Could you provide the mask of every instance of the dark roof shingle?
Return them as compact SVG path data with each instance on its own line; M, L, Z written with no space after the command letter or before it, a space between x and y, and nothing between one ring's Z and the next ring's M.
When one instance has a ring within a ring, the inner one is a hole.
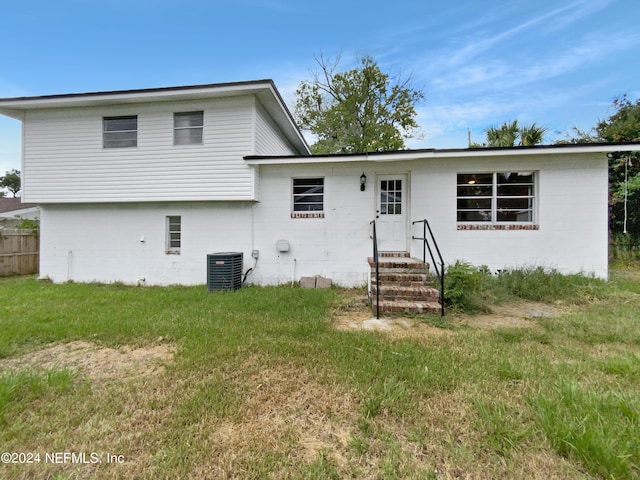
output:
M20 197L10 198L0 198L0 213L2 213L25 209L38 206L37 204L29 203L22 203Z

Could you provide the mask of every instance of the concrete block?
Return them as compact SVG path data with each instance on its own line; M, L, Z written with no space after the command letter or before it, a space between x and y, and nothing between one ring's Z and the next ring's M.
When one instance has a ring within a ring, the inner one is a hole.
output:
M315 288L316 286L316 277L301 277L300 280L300 284L301 288Z
M319 276L316 276L315 288L330 288L332 284L332 280L331 279Z

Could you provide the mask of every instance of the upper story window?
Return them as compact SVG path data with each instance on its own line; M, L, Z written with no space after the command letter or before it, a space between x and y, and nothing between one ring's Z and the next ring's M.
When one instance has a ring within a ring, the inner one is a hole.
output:
M110 148L137 147L137 115L131 115L133 116L103 117L103 148Z
M532 223L534 219L535 197L534 182L535 176L533 172L498 172L494 173L466 173L457 175L457 222L487 222L498 223L502 222L521 223Z
M180 145L203 144L203 114L202 110L197 112L174 113L174 145Z

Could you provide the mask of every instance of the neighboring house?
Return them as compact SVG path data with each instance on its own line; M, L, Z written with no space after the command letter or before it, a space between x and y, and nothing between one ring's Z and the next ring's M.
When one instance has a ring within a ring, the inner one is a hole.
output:
M259 284L276 284L319 274L347 287L366 284L372 247L370 221L377 218L380 250L422 256L422 243L412 236L422 236L422 227L411 222L428 218L447 264L459 259L496 270L531 265L608 277L608 173L606 152L640 149L640 145L574 145L488 149L421 150L363 154L313 156L271 80L186 87L4 99L0 100L0 112L23 121L23 199L41 205L41 274L59 283L66 280L158 284L205 284L207 254L217 252L243 252L245 271L253 268L246 281Z
M23 203L21 197L0 197L0 218L9 219L36 219L40 216L38 204L33 203Z

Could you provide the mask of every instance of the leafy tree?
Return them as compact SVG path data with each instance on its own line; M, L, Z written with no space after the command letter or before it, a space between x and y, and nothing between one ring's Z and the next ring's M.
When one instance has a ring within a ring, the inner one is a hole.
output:
M337 72L340 57L333 61L325 59L322 55L316 59L321 71L314 71L312 80L301 82L296 92L295 116L300 128L309 130L318 140L310 149L315 153L359 153L371 151L385 151L405 148L404 140L411 137L417 128L415 104L424 98L423 92L412 88L410 79L391 78L388 74L383 73L377 63L369 56L361 57L356 68L343 72Z
M640 239L640 154L622 151L610 155L609 166L610 196L610 225L613 233L630 233L633 239ZM640 141L640 99L634 103L629 100L625 94L614 99L613 104L615 113L605 120L601 120L595 128L595 135L599 141L608 143Z
M500 127L490 127L485 130L486 142L482 144L475 143L470 145L472 147L503 147L526 146L531 146L542 143L544 139L544 135L547 131L546 127L536 125L535 122L529 125L519 126L517 119L503 123Z
M10 191L13 195L13 197L16 197L21 188L20 171L14 169L8 172L2 177L0 177L0 187L3 187Z
M628 99L626 94L614 99L613 106L616 111L610 118L599 122L595 129L599 139L606 142L635 142L640 141L640 98L634 103Z
M619 151L609 155L610 230L614 237L621 233L629 233L632 241L640 240L640 155L636 152ZM625 94L614 99L612 106L615 111L609 118L599 121L595 127L588 131L583 131L573 126L573 136L568 138L568 143L602 143L635 142L640 141L640 99L632 103Z

